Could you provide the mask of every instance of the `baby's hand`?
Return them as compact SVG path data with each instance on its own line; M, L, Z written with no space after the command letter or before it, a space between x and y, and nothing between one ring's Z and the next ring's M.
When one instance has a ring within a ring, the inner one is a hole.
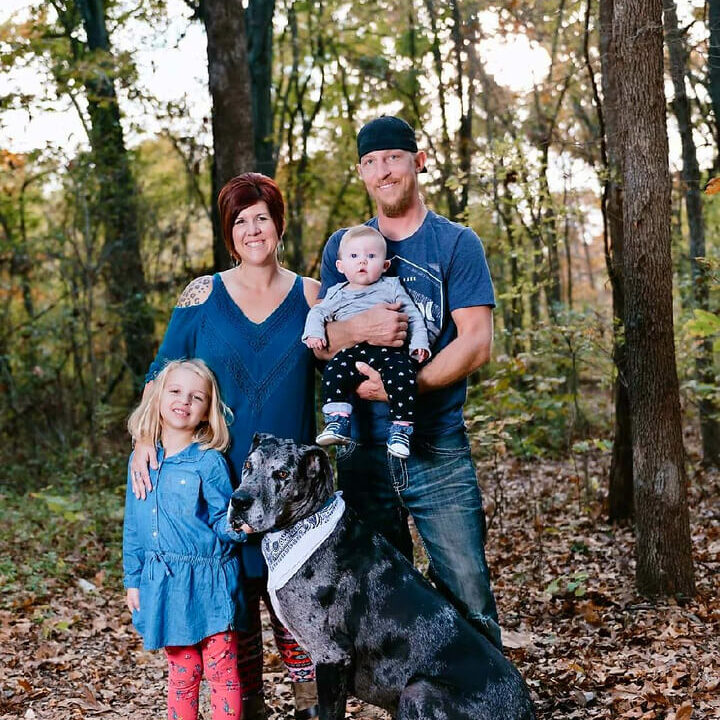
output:
M325 338L307 337L304 342L309 348L314 349L324 349L327 345Z
M423 348L420 348L415 350L410 354L420 363L424 362L429 356L429 351Z
M140 610L139 592L139 588L128 588L126 594L126 602L128 607L131 612L134 610Z

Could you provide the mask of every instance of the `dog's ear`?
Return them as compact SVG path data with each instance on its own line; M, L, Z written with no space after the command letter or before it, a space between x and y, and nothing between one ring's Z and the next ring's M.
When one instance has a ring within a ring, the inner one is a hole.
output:
M328 485L331 492L333 488L333 473L331 464L327 454L320 446L310 446L305 451L301 457L299 465L299 471L301 475L311 479L317 478L320 482Z
M253 436L251 445L250 452L254 451L259 445L262 442L272 437L271 435L264 433L258 433L256 432Z

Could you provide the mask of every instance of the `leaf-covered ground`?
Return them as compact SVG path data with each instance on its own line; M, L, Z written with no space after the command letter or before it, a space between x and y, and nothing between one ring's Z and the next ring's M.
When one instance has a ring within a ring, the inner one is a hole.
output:
M557 462L484 461L478 466L491 522L488 552L509 657L519 666L536 701L539 718L632 718L678 720L720 718L720 649L718 585L719 522L716 505L720 483L718 474L691 470L691 519L698 593L691 601L652 603L634 593L633 533L607 525L602 516L602 492L597 489L606 475L607 456ZM48 494L3 494L0 623L0 718L164 718L164 660L160 653L144 653L124 608L117 569L122 488L103 493L63 498ZM272 720L292 717L291 690L269 640L265 652L265 682ZM353 700L348 704L349 718L388 718L383 712ZM84 498L100 507L90 516Z

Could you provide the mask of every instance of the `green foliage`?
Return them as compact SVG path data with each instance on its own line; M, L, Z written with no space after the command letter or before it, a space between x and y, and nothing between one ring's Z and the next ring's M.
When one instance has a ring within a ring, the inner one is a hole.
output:
M609 440L602 438L591 438L589 439L575 442L572 446L573 453L580 454L588 453L599 450L604 453L608 452L611 448L612 444Z
M51 593L55 587L75 583L80 579L93 579L98 573L117 583L121 574L121 560L120 555L125 487L125 458L115 448L106 450L99 456L79 449L40 458L20 458L13 456L3 458L3 473L0 479L0 544L5 548L0 563L0 587L4 588L0 600L0 607L7 608L11 597L33 596L39 599Z
M583 56L584 3L502 3L491 8L479 3L308 2L287 1L275 5L272 91L278 180L287 200L289 267L318 276L321 247L334 229L363 221L373 212L356 172L355 132L363 122L381 112L399 113L415 124L420 145L429 152L428 173L421 178L427 206L471 225L483 240L496 289L496 360L474 379L467 413L484 451L536 456L569 452L583 456L610 434L609 390L612 379L609 294L601 240L593 229L599 201L594 187L578 187L573 176L575 161L598 171L598 125ZM3 151L0 162L0 413L4 441L19 437L25 459L99 442L105 434L117 435L134 400L120 328L125 310L107 300L100 178L87 145L69 158L59 149L22 155ZM147 296L159 341L178 293L191 277L208 271L211 263L209 114L196 118L191 97L160 102L140 87L134 44L109 52L86 50L77 2L40 3L21 19L0 26L0 63L5 70L21 64L35 68L45 81L41 96L0 97L0 115L26 105L37 115L56 95L74 103L88 125L87 86L100 77L116 82L120 115L134 102L134 145L127 155L137 187L137 209ZM689 406L717 392L717 383L696 380L692 366L702 341L718 342L715 294L707 311L688 309L691 281L682 222L678 221L674 257L681 303L678 318L678 365ZM502 84L487 72L492 34L497 42L525 35L554 61L526 92ZM113 0L105 4L111 41L140 29L143 39L161 46L172 23L165 0L139 4ZM717 280L718 202L705 202L708 255L704 266L711 284ZM589 52L599 72L596 18L592 18ZM143 125L164 128L154 137L138 132ZM494 13L498 30L485 25L483 13ZM469 138L461 143L461 113Z
M138 180L141 200L140 213L145 241L143 245L143 264L148 285L152 288L168 288L174 293L178 293L186 282L192 278L196 268L209 268L212 264L212 233L209 215L210 173L207 149L201 146L192 138L177 138L168 133L143 142L133 151L133 171Z
M685 330L690 336L704 339L708 338L713 340L713 346L714 352L720 351L720 316L701 309L693 309L693 316L685 325Z
M577 572L569 576L560 576L553 579L545 588L545 592L554 597L570 595L577 597L583 597L587 592L586 582L589 577L588 573L582 572Z
M678 324L677 359L678 371L681 382L681 389L691 406L697 406L704 401L715 408L715 417L720 423L720 366L718 362L720 351L720 318L715 314L696 308L691 313L684 313ZM696 361L704 346L709 346L710 351L705 353L714 361L702 375L698 375Z
M566 313L562 324L552 326L544 325L532 333L524 333L519 340L533 349L511 356L503 354L496 357L484 374L488 376L471 387L467 409L471 431L486 454L503 454L507 452L526 457L536 457L582 450L584 446L577 443L603 444L603 440L589 441L590 437L610 433L603 387L608 385L611 372L609 334L595 324L595 320L580 313Z

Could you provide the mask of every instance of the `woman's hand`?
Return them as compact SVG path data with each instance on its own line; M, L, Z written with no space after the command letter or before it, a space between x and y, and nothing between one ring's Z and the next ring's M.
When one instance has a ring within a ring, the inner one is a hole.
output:
M413 351L411 355L415 358L418 363L424 362L429 356L429 351L423 348L420 348Z
M141 439L136 441L133 457L131 464L131 478L133 493L136 498L145 500L147 492L153 491L152 484L150 479L149 468L157 469L157 459L156 450L154 446L150 441Z
M127 607L131 612L135 610L140 611L139 588L128 588L126 594L126 599Z

